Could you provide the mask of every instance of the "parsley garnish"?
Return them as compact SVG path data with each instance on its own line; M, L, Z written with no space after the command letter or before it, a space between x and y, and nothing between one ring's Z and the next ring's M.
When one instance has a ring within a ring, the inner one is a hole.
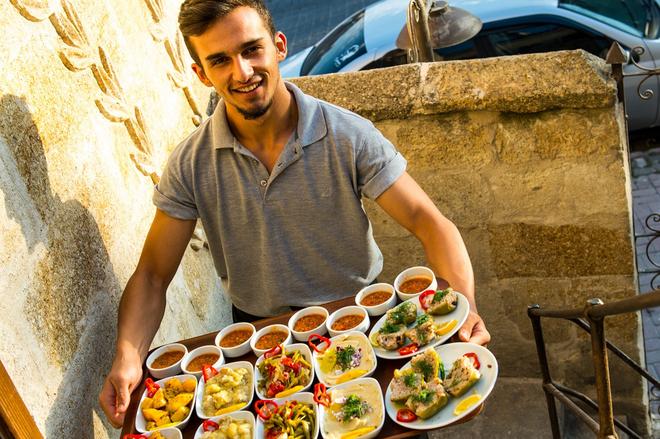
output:
M356 351L352 345L349 345L344 348L338 347L336 351L336 364L338 364L342 371L349 369L353 360L353 357Z
M401 326L397 324L389 323L390 322L386 323L380 328L380 332L384 334L390 334L396 332L398 332L401 328Z
M363 416L367 411L369 407L366 401L361 400L357 395L352 394L347 397L342 409L343 413L343 421L346 422L353 418L359 418Z
M438 302L442 300L448 293L450 291L446 290L437 290L435 294L434 295L432 302Z
M433 369L432 365L425 361L420 361L422 362L417 363L417 366L420 371L426 380L428 380L432 378Z
M404 383L407 387L415 387L417 384L417 377L414 373L410 373L405 375L403 379Z
M419 325L420 325L429 321L430 317L428 314L424 313L425 314L420 314L417 318L416 324Z
M425 390L421 390L418 394L413 396L415 400L423 403L427 403L432 399L434 392L431 391L427 389L423 389Z

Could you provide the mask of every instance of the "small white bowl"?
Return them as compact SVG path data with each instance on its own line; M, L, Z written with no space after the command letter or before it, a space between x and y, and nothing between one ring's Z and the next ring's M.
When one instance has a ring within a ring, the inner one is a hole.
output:
M253 365L247 361L238 361L223 365L220 369L225 368L236 369L243 368L248 370L250 374L250 388L248 394L250 399L249 400L241 410L248 409L253 399L255 383ZM197 416L201 419L209 419L214 417L205 416L203 409L203 405L204 389L206 382L203 377L199 381L197 388L197 391L195 403L195 409ZM219 416L225 416L224 414Z
M324 307L318 306L310 306L295 313L288 321L288 327L296 340L305 343L307 342L308 338L311 334L316 334L323 335L327 333L327 329L325 325L329 315L328 311ZM298 331L294 330L295 323L301 318L308 315L312 315L314 314L320 314L324 316L324 321L315 328L307 331Z
M356 305L360 306L367 310L368 314L371 316L378 316L382 315L396 304L397 298L396 291L392 285L385 283L379 283L367 286L358 292L355 299ZM391 294L390 298L381 304L370 306L363 305L360 303L367 295L379 291L386 291Z
M166 439L182 439L183 437L181 432L179 429L172 427L156 430ZM148 437L146 438L151 438L155 432L140 433Z
M299 351L307 362L311 365L310 372L310 378L307 384L302 384L305 386L293 395L295 396L297 393L307 391L311 386L315 376L312 355L308 345L301 343L297 343L284 347L288 355L294 352ZM258 387L258 384L262 377L257 366L264 362L264 357L262 354L256 361L254 365L254 373L255 391L259 399L274 399L269 397L261 392Z
M181 364L188 352L187 348L183 344L175 343L171 343L160 347L153 351L147 358L146 364L150 374L156 379L160 379L176 375L181 373ZM163 354L175 351L179 351L183 352L183 356L176 362L170 366L163 368L152 368L151 365L155 360Z
M194 404L198 386L197 387L198 380L194 375L184 374L162 379L155 382L162 388L165 388L165 383L170 380L176 378L183 382L187 379L191 378L195 379L195 389L193 392L193 399L190 404L190 411L185 419L173 426L179 429L183 429L188 423L194 410L193 404ZM147 389L145 389L138 405L136 416L135 427L138 432L143 433L147 432L146 426L147 422L140 407L142 407L144 400L147 396Z
M385 405L381 389L378 381L373 378L358 378L358 379L341 384L327 391L330 393L345 388L357 387L361 385L369 389L368 392L379 397L379 406L381 414L379 424L376 429L366 434L359 436L359 439L369 439L378 437L379 434L383 427L385 420ZM321 405L319 407L320 431L323 438L329 437L328 432L325 432L325 428L327 412L327 408ZM335 437L340 436L338 433Z
M365 333L369 329L370 321L367 311L362 306L347 306L334 311L326 321L326 326L331 337L334 337L341 334L353 331L359 331ZM363 316L363 320L356 326L345 330L338 330L332 329L332 325L340 318L349 315L358 315Z
M415 266L407 269L403 271L395 278L394 287L399 298L403 301L416 297L424 291L429 290L436 290L437 286L437 280L432 270L426 267L420 266ZM399 288L401 284L413 277L424 277L432 280L431 281L430 285L416 293L407 293L401 292Z
M250 343L256 332L256 328L251 323L243 322L239 322L230 325L221 330L216 336L215 341L215 345L221 349L225 357L232 358L241 356L247 354L250 350ZM240 344L232 347L222 347L220 344L221 340L229 333L236 330L249 330L253 331L250 337Z
M212 345L206 345L197 348L187 354L183 359L181 364L181 368L183 373L195 375L199 380L201 378L203 373L202 370L196 371L191 370L188 368L191 362L196 358L201 355L208 354L215 354L220 357L211 366L217 369L220 365L224 364L224 357L222 351L219 347Z
M282 331L287 333L286 339L279 344L288 345L292 342L291 332L286 325L280 324L273 324L265 327L256 332L250 341L250 346L256 357L260 356L270 349L261 349L256 347L256 344L262 336L268 333L273 332Z
M256 438L256 420L254 416L251 412L245 411L239 411L209 418L212 421L219 423L220 420L230 417L235 419L240 420L248 421L252 426L252 439ZM203 432L204 434L203 423L199 425L194 436L194 439L201 439Z
M286 401L295 401L302 403L310 404L312 406L314 413L314 430L310 437L316 439L319 435L319 428L320 426L318 404L314 403L313 394L309 392L301 392L282 398L276 399L274 400L276 404L281 405ZM266 438L266 433L264 423L262 419L257 416L256 429L256 438Z

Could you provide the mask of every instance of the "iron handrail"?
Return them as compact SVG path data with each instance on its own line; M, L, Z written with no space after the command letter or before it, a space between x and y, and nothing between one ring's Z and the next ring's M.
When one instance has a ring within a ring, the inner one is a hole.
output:
M615 425L632 437L639 438L640 436L623 423L614 419L607 350L611 351L620 358L629 367L656 387L660 389L660 383L649 372L606 339L604 323L605 317L627 313L637 312L650 307L660 306L660 290L604 304L601 299L589 299L583 308L559 309L541 309L540 305L532 305L528 307L528 314L532 323L543 381L543 387L547 402L553 436L557 439L561 437L555 403L555 399L577 415L579 419L596 432L599 438L618 438ZM541 317L563 319L571 321L590 334L596 383L597 403L579 392L554 382L551 377L541 323ZM598 421L596 421L569 398L569 396L579 399L598 411Z

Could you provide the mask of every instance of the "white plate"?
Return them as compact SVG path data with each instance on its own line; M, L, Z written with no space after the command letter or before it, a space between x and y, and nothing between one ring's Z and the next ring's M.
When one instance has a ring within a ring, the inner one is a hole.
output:
M498 364L494 355L484 347L471 343L449 343L435 348L444 364L447 376L454 361L470 351L477 354L481 365L479 371L482 377L465 394L457 398L449 396L448 404L433 416L425 420L418 419L412 422L404 423L397 421L396 415L399 408L404 408L405 404L394 404L391 400L391 381L385 395L385 406L389 417L396 423L404 427L417 430L428 430L442 427L457 421L471 413L473 409L486 400L494 387L498 373ZM475 393L481 395L479 402L462 413L458 415L453 414L456 407L463 399ZM401 368L402 370L410 367L410 361Z
M343 340L350 336L351 337L357 337L363 339L363 343L366 348L367 352L363 352L363 359L365 355L370 355L373 359L373 367L368 370L365 374L355 378L361 378L371 376L375 370L377 365L377 359L373 347L364 333L357 331L352 331L352 332L341 334L330 339L332 343L336 343L339 340ZM321 371L319 362L317 358L319 354L316 352L313 353L314 363L314 368L319 381L328 387L334 386L328 382L326 380L326 374Z
M348 387L356 386L362 384L366 387L370 387L369 392L373 392L379 396L379 401L381 412L381 418L376 429L366 434L358 437L361 439L365 439L376 438L384 425L385 415L384 403L381 389L378 381L372 378L359 378L354 380L338 385L329 390L328 393ZM320 404L319 408L320 422L321 425L320 430L323 438L329 437L324 432L325 419L326 415L326 407ZM349 433L349 431L344 431L343 434ZM339 433L337 437L342 436Z
M256 439L256 420L254 416L251 412L245 411L239 411L209 418L209 419L217 423L220 420L229 417L233 418L247 421L252 424L252 439ZM200 439L203 433L203 424L200 424L194 436L194 439Z
M141 408L144 400L147 396L147 389L145 389L140 400L137 411L135 425L136 430L141 433L147 433L146 424L147 422L144 417ZM195 379L195 389L193 392L193 403L194 403L197 390L197 378L193 375L186 374L182 375L179 375L162 379L155 382L157 384L162 388L164 388L167 381L177 378L183 383L187 379L191 378ZM191 409L186 418L172 427L183 429L189 421L193 411L191 404ZM151 431L161 430L157 428Z
M250 378L249 401L246 402L245 406L237 410L241 410L249 406L253 399L255 383L253 365L247 361L239 361L226 364L217 369L228 368L233 369L244 368L248 370L250 374ZM203 401L205 382L203 376L199 381L195 401L195 409L197 416L201 419L209 419L213 416L206 416L203 411Z
M378 357L386 359L399 359L411 357L429 348L431 348L443 343L451 338L460 328L468 317L469 309L469 304L466 298L460 293L456 292L458 300L457 307L450 313L443 315L431 315L437 325L442 324L451 320L457 320L455 327L445 335L438 336L429 343L420 347L418 351L410 354L404 355L399 354L398 350L389 351L380 347L374 347L374 351ZM370 336L374 331L378 331L384 324L388 314L384 314L375 324L369 334ZM425 313L419 302L419 296L401 303L411 302L416 305L418 315ZM414 322L408 326L408 330L416 325ZM411 343L408 339L404 345Z
M315 417L314 427L314 431L311 437L313 438L317 438L320 430L318 405L314 402L312 393L306 392L300 392L290 396L273 400L279 405L286 401L296 401L312 405ZM265 438L265 427L262 419L257 415L256 428L256 438Z
M304 358L311 366L309 382L299 391L304 392L310 388L314 379L314 369L312 357L310 349L306 344L297 343L285 346L284 345L284 350L289 353L300 351ZM254 388L259 399L273 399L267 397L265 394L261 393L258 387L259 380L261 379L261 373L259 372L258 365L264 361L264 357L262 354L256 361L254 365Z
M182 439L182 434L180 430L174 427L170 427L157 430L165 439ZM147 438L151 438L156 431L152 431L154 432L143 433Z

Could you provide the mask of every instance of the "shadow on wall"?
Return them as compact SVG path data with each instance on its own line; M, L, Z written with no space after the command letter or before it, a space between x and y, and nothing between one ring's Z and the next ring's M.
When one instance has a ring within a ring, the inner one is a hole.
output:
M46 247L45 255L37 264L30 276L32 283L22 314L32 327L34 333L52 364L60 367L64 375L46 421L46 437L94 437L93 411L104 421L105 417L97 402L103 379L111 364L116 334L116 312L121 291L96 221L87 209L77 200L62 201L58 195L52 192L43 143L26 102L18 96L6 95L0 99L0 135L6 142L23 182L14 182L8 187L0 187L5 194L7 215L19 223L30 253L40 244ZM43 230L34 230L34 221L26 217L25 198L15 194L15 185L23 185L42 223Z

